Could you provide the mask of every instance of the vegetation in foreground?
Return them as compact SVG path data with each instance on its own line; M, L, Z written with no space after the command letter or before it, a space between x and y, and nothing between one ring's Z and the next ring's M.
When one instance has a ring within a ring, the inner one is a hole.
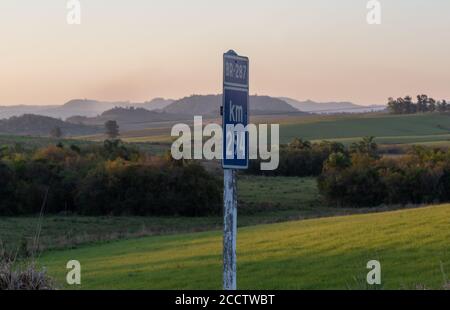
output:
M15 258L9 256L0 243L0 290L51 290L55 288L54 283L47 273L45 268L39 269L34 262L28 263L16 263Z
M44 211L48 214L71 213L82 215L158 215L197 216L220 214L221 189L220 180L203 168L200 164L193 162L175 161L169 156L151 156L123 144L118 140L106 140L103 145L97 145L81 148L75 145L66 145L60 144L30 151L18 150L14 148L4 148L0 153L0 215L24 215L37 214Z
M383 289L441 289L450 282L446 275L450 267L450 254L448 242L450 238L450 204L432 207L375 214L328 218L241 228L238 234L238 288L243 289L363 289L360 279L364 279L368 271L365 266L369 260L380 260L382 268ZM67 260L78 259L82 266L82 285L78 288L87 289L220 289L222 273L222 233L212 232L136 239L80 248L72 250L46 252L39 261L62 286L65 282Z

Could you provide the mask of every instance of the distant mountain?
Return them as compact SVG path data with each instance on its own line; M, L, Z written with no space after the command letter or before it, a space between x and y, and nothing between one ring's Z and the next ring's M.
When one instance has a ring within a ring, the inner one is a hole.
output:
M346 113L363 113L367 112L384 110L387 107L383 106L363 106L354 104L350 102L315 102L310 100L304 101L300 101L290 98L284 97L279 98L283 100L293 107L301 111L313 113L325 114Z
M168 113L174 113L182 115L200 115L208 117L219 117L220 106L222 105L222 95L194 95L192 96L183 98L174 102L162 110ZM250 103L249 101L250 111L253 114L266 115L277 113L294 113L299 111L294 108L281 99L265 96L250 96Z
M142 108L129 107L127 108L117 107L104 112L100 115L95 117L75 116L68 118L66 121L73 124L79 124L93 126L103 126L106 121L113 120L117 122L121 130L129 130L145 128L155 123L170 121L184 120L192 118L188 115L182 115L174 113L169 113L160 110L152 111Z
M0 119L5 119L9 118L13 116L20 116L26 114L39 114L41 111L54 108L56 108L59 106L46 105L48 106L43 106L21 105L16 105L14 106L0 106Z
M176 100L170 99L159 98L155 98L150 101L146 102L139 106L148 110L160 110L165 108L169 105L173 103Z
M14 116L8 119L4 119L0 120L0 134L26 135L43 136L49 136L52 129L56 127L60 128L64 136L84 135L97 133L101 131L101 128L70 123L57 119L45 116L29 114L18 117Z
M76 99L68 102L61 106L55 108L51 108L46 110L42 110L39 114L53 117L63 118L64 119L76 115L91 117L96 116L102 113L107 110L111 109L115 107L122 107L132 105L128 102L103 102L94 100L82 99Z
M108 110L110 110L116 107L141 107L150 110L160 110L171 104L175 100L159 98L156 98L150 101L141 103L133 103L126 101L108 102L85 99L77 99L71 100L62 105L33 106L29 105L5 106L0 106L0 119L9 118L13 116L20 116L26 114L33 114L65 119L74 116L94 117L99 115Z

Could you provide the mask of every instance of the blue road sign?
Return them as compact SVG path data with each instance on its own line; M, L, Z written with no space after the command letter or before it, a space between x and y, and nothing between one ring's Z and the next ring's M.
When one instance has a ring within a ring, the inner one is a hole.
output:
M247 57L242 57L237 55L233 52L224 53L224 75L223 98L223 159L222 164L224 169L247 169L249 158L249 136L246 130L249 118L249 62Z

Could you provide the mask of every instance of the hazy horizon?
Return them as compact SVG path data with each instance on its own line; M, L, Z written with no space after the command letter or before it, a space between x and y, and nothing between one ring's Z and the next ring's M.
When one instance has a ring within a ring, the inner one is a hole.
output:
M83 97L72 98L61 103L49 104L41 104L37 103L27 104L28 103L20 104L16 104L8 105L0 104L0 106L6 107L21 106L61 106L71 101L76 100L83 100L103 102L116 103L129 103L130 105L135 104L140 104L151 101L155 99L173 100L176 101L182 99L186 97L197 96L211 96L221 95L221 93L206 93L202 94L191 94L177 98L154 97L143 101L117 100L103 100L96 98L81 98ZM318 103L332 103L330 102L339 103L351 103L363 106L368 106L368 107L376 105L379 106L387 105L387 103L373 104L367 104L365 105L353 102L349 100L322 101L318 101L308 98L302 100L290 97L282 96L273 96L269 94L250 94L250 96L268 96L274 98L278 98L282 99L285 98L299 101L300 102L305 102L310 101Z
M222 76L222 53L231 48L250 58L250 93L275 97L288 97L301 101L309 99L319 102L348 101L362 105L385 105L388 98L425 93L438 100L450 98L450 42L447 37L450 30L450 2L443 0L416 0L380 1L382 5L382 25L370 25L366 24L367 0L349 0L345 1L319 0L312 1L284 0L277 1L259 0L216 2L204 0L136 0L132 2L113 0L81 1L81 25L66 24L67 1L55 0L30 1L20 0L3 0L0 4L0 33L2 40L0 47L0 105L61 105L70 100L87 98L102 101L119 101L142 102L158 97L178 99L193 94L221 94Z

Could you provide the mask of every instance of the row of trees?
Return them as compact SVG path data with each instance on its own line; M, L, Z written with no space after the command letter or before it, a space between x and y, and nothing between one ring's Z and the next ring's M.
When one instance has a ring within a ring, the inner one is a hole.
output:
M393 114L410 114L432 112L450 112L450 106L445 100L437 101L432 98L425 95L417 95L417 101L414 103L412 97L408 96L401 98L396 99L390 98L388 100L388 107L389 111Z
M280 146L280 161L278 169L271 171L260 171L260 164L261 160L251 160L249 164L249 168L246 173L254 175L279 176L295 176L299 177L314 176L318 176L322 173L324 164L331 154L338 153L348 154L353 153L367 153L377 157L378 149L373 137L365 137L360 142L354 143L348 148L341 143L328 141L323 141L319 143L315 143L297 138L293 139L291 143Z
M323 172L318 180L319 190L329 203L341 206L369 207L384 204L416 204L446 202L450 202L450 153L445 151L428 149L416 147L409 154L398 159L388 158L380 158L367 152L352 153L350 154L339 152L331 154L325 163Z
M105 128L105 132L106 136L110 139L116 139L120 134L119 130L119 126L116 121L112 120L110 120L105 122L104 126ZM53 138L59 139L63 136L63 132L61 128L59 126L53 127L50 132L50 136Z
M160 157L150 157L116 140L106 140L103 146L89 146L81 148L74 146L51 146L28 152L18 152L13 148L1 151L0 166L0 215L23 215L39 213L42 209L51 214L64 212L85 215L169 215L192 216L219 214L221 203L221 181L194 162L176 162L170 156Z

